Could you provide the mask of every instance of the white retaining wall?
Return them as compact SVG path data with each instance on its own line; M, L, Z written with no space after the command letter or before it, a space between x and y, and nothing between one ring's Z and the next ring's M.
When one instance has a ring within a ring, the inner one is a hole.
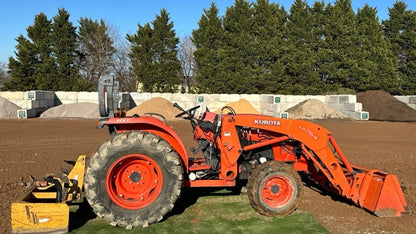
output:
M18 117L25 118L38 117L42 112L51 107L55 106L55 97L54 92L50 91L27 91L25 92L0 92L0 96L7 99L21 108L16 113Z
M120 93L120 106L127 109L131 108L144 102L152 98L159 97L165 98L173 103L178 102L185 110L197 105L203 106L199 110L203 111L207 106L210 110L214 111L222 107L228 103L237 101L241 99L245 99L253 105L261 114L276 116L282 116L286 110L294 106L303 101L310 99L317 99L348 116L355 119L368 119L368 112L362 111L362 104L357 102L355 95L280 95L265 94L263 95L249 94L205 94L151 93ZM0 92L0 96L7 99L22 108L27 113L26 117L34 117L48 108L62 104L81 103L81 102L94 103L98 103L98 92L65 92L61 91L57 92L45 91L28 91L26 92ZM394 96L399 100L416 109L416 96Z

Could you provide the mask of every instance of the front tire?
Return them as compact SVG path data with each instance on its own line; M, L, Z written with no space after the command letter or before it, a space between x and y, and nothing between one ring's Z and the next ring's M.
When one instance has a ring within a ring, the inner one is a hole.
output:
M266 216L283 216L291 213L296 209L301 199L302 189L302 185L300 177L293 167L283 162L273 161L269 161L263 164L262 164L255 169L249 177L247 185L247 192L251 206L259 213Z
M114 226L120 226L129 229L135 227L145 227L152 223L160 221L173 207L181 192L183 175L181 163L179 156L167 142L155 135L147 132L135 131L116 135L102 144L90 161L85 178L85 190L87 199L96 214Z

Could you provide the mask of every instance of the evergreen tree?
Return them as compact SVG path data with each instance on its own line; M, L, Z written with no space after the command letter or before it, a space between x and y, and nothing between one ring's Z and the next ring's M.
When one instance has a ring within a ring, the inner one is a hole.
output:
M396 61L392 52L390 43L384 37L384 32L382 27L379 22L376 9L366 5L357 11L357 24L358 40L356 41L354 57L357 62L353 64L351 78L349 81L349 87L357 91L362 91L378 89L382 89L388 91L398 87L398 82L396 68Z
M226 75L227 80L224 86L223 92L234 93L257 93L258 91L255 85L258 81L258 77L255 77L252 68L255 63L253 56L255 48L251 46L252 37L251 35L253 23L253 10L250 6L249 2L245 0L235 0L234 5L228 8L227 8L223 23L225 34L223 47L224 51L224 57L221 61L220 67Z
M177 57L177 44L179 43L179 39L175 36L175 32L173 29L173 24L170 20L169 16L164 8L152 23L153 30L148 23L143 26L139 25L138 31L133 35L126 35L131 44L131 57L135 73L142 86L143 91L148 92L176 92L181 81L181 79L179 75L180 63Z
M204 9L204 13L198 22L199 28L192 32L193 42L196 47L196 51L194 53L195 58L198 68L198 73L196 78L199 92L206 93L221 93L228 79L219 67L219 65L223 57L221 54L223 51L222 46L224 38L224 31L222 25L222 21L218 15L218 9L214 3L212 3L209 9Z
M81 73L84 79L90 84L92 89L96 89L98 84L98 80L101 76L109 73L112 66L112 57L115 52L114 43L112 39L109 35L109 29L103 20L98 21L87 18L81 18L79 21L79 29L78 36L80 44L81 60Z
M138 81L141 85L142 91L147 92L154 92L154 84L158 82L154 74L153 70L156 69L153 61L153 57L154 53L153 51L154 43L152 39L153 30L151 28L150 24L146 23L143 27L139 23L137 33L133 35L127 35L127 39L131 42L131 53L130 55L133 67L133 70L137 77Z
M311 35L309 48L313 52L314 56L313 66L313 70L317 72L319 82L322 87L321 93L330 92L336 91L339 86L330 81L331 77L329 73L333 64L330 58L331 58L333 54L332 49L327 40L327 28L329 23L328 20L330 11L326 7L325 1L316 1L310 9L311 19Z
M313 50L313 26L314 22L310 8L306 2L302 0L295 0L290 10L290 14L288 20L288 43L287 52L284 57L285 73L285 83L287 87L286 92L293 94L318 94L324 92L324 83L321 81L315 68L317 57Z
M275 3L271 3L267 0L259 0L255 3L253 3L253 25L251 33L252 39L250 45L253 49L253 53L254 65L252 71L253 75L256 79L253 91L255 90L259 93L275 93L283 91L285 89L283 79L284 68L281 61L283 56L283 50L286 45L284 38L287 33L286 23L287 17L287 13L284 8Z
M384 30L391 43L393 52L396 57L398 64L399 77L402 80L401 89L402 94L416 94L416 78L415 80L416 71L416 13L406 9L407 5L402 1L397 1L392 8L389 8L389 19L382 22L384 26Z
M354 43L357 39L356 25L355 20L355 15L351 5L351 0L336 0L334 5L328 4L325 10L325 14L327 15L325 27L326 28L324 37L325 39L324 48L326 48L325 55L326 56L325 60L320 60L325 63L321 65L320 73L325 75L325 82L330 85L334 85L349 88L349 84L348 83L351 76L351 68L355 62L352 56L354 53Z
M173 28L173 22L170 22L170 18L169 15L165 9L162 9L160 13L152 23L153 27L153 34L155 59L159 62L156 70L159 82L156 83L155 91L160 92L176 92L178 89L181 82L181 78L179 74L181 67L181 65L177 55L178 55L178 48L179 38L177 37Z
M36 64L35 78L36 82L36 88L40 90L49 90L53 89L54 85L53 79L56 75L56 69L53 57L52 56L52 42L51 40L52 24L51 20L48 20L46 14L41 13L35 17L34 25L28 27L27 30L28 36L31 40L33 42L34 48L37 54L35 62Z
M15 52L16 59L12 57L9 58L9 71L11 79L8 82L4 83L2 90L19 91L37 90L35 75L37 63L37 54L34 45L27 39L24 36L20 35L16 40L18 44L16 46L17 52Z
M57 90L68 91L78 89L80 84L79 68L79 64L77 63L78 57L78 50L77 52L78 45L76 29L73 25L69 20L70 14L64 9L59 9L57 15L53 19L53 23L51 36L52 42L53 53L56 60L57 69L57 73L55 77L53 90Z

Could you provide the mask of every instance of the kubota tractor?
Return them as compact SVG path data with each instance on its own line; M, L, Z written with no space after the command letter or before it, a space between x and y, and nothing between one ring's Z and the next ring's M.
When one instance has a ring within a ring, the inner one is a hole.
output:
M206 109L199 117L194 116L199 105L185 111L176 102L174 106L182 111L176 117L189 120L198 146L192 153L203 152L203 158L194 158L189 156L181 139L163 120L149 116L117 117L105 118L99 122L98 127L108 126L112 138L102 144L91 159L85 177L85 190L87 199L97 215L112 224L129 228L136 226L145 226L161 220L173 207L183 187L236 187L246 183L247 192L251 206L259 213L268 216L279 216L288 214L295 210L301 200L303 184L297 171L302 171L318 185L334 194L344 197L361 207L379 216L399 216L406 211L406 203L397 176L352 165L348 162L329 131L318 125L307 121L282 119L270 116L251 114L238 114L229 106L223 107L218 115ZM107 107L112 105L110 100Z
M203 157L195 158L188 155L183 142L175 132L160 116L154 117L145 115L125 117L112 110L114 102L112 93L105 95L107 86L101 86L100 95L107 98L107 102L99 101L102 116L111 113L109 117L101 119L97 125L98 129L107 126L112 137L103 143L91 158L85 174L84 189L88 201L96 214L111 224L127 228L145 226L159 221L172 210L183 188L209 187L224 188L233 188L246 184L250 204L258 213L268 216L279 216L291 213L298 205L302 195L303 185L298 172L302 172L319 186L333 194L341 196L378 216L399 216L407 212L405 199L397 177L377 170L363 168L349 163L329 131L321 126L307 121L282 119L270 116L251 114L238 114L229 106L223 107L218 115L206 109L200 116L194 116L199 105L185 111L177 103L173 105L182 111L176 117L189 120L193 130L194 138L199 147L192 149L194 153L202 152Z

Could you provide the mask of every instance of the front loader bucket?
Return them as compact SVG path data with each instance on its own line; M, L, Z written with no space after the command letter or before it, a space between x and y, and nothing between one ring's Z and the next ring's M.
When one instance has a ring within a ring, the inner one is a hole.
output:
M360 206L372 212L379 217L385 217L400 216L409 212L406 210L407 204L398 180L397 176L388 174L375 170L370 170L367 172L360 173L355 175L354 184L351 191L351 198Z

